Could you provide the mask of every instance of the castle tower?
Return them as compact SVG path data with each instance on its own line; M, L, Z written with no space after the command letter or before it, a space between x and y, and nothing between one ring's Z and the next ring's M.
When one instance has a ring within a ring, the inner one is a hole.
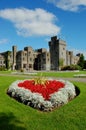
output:
M61 68L59 67L67 64L66 63L66 42L60 39L57 39L57 36L53 36L55 37L51 37L51 41L49 41L49 44L50 56L51 70L58 70ZM60 63L60 61L62 61L62 65Z
M13 58L13 62L12 69L15 70L16 64L16 56L17 50L17 46L12 46L12 50Z
M27 52L27 68L26 66L27 70L31 71L30 70L32 71L34 68L34 61L33 63L34 59L34 52L33 48L29 46L30 47L25 47L24 50L25 51Z
M67 49L66 54L66 65L70 65L74 64L73 61L73 51L68 51Z

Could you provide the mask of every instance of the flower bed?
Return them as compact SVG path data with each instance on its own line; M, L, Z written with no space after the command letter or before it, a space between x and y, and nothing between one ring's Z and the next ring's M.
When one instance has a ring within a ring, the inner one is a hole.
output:
M7 92L10 96L23 103L30 106L43 111L50 111L57 107L61 106L67 103L68 103L68 101L72 99L76 96L75 87L71 82L63 80L47 80L47 81L42 83L34 82L34 80L18 80L14 82L9 86L9 87L7 91Z

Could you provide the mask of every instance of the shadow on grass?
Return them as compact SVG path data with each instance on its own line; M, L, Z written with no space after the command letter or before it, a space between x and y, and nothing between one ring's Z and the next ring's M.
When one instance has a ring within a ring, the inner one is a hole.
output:
M23 124L23 122L21 122L12 114L14 113L0 113L0 129L3 130L25 130L27 129L22 126Z
M75 85L76 96L78 96L80 93L80 89Z

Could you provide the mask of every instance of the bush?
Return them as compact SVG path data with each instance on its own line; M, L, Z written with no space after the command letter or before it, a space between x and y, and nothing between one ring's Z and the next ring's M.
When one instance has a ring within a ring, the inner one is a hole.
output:
M81 70L81 67L78 65L71 65L69 66L65 66L60 69L62 70Z
M20 69L20 72L24 72L24 69Z
M1 66L0 69L0 71L5 71L6 70L5 66Z

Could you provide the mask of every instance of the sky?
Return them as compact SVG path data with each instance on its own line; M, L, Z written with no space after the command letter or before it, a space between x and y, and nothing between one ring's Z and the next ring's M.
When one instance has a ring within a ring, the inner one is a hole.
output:
M75 54L80 53L78 52L83 53L86 58L86 0L0 0L0 52L3 52L9 50L11 51L13 45L16 45L18 50L23 50L25 46L30 46L34 49L44 48L49 49L48 43L50 40L52 36L56 36L61 39L67 42L67 50L73 51L74 53Z

